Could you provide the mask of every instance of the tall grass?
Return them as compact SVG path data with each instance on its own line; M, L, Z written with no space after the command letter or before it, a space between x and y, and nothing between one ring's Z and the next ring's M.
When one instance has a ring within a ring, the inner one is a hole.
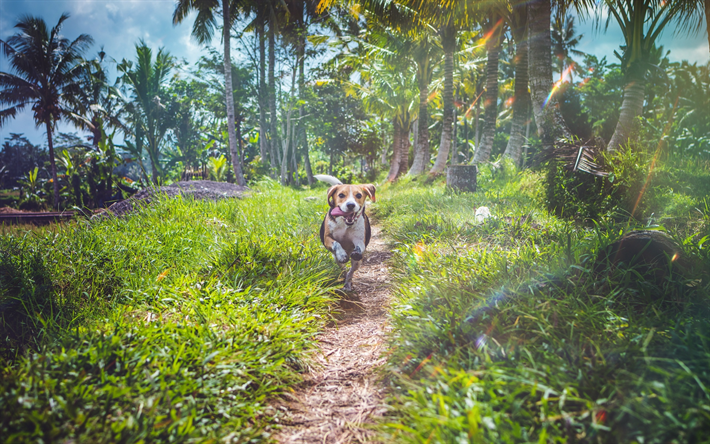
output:
M710 220L708 208L686 209L673 226L649 228L666 230L682 246L689 265L681 270L672 260L655 268L636 266L611 266L604 260L606 247L635 225L615 223L605 218L589 228L544 214L535 174L482 170L479 193L467 195L448 194L442 187L394 186L382 194L377 213L394 241L396 281L388 371L391 376L393 413L382 428L384 441L413 442L608 442L629 443L704 442L710 434L710 258L706 252ZM479 225L474 221L475 208L486 204L496 218Z
M270 422L276 413L265 402L297 381L315 334L326 318L333 294L329 291L339 271L316 238L325 205L302 200L305 194L276 187L239 201L204 202L165 198L129 217L88 222L84 221L28 231L5 227L0 238L0 295L2 339L0 369L0 434L6 442L171 442L204 441L247 442L268 439Z

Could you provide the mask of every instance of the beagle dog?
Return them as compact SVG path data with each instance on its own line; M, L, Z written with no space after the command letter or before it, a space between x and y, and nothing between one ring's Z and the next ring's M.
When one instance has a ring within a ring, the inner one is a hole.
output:
M369 220L365 212L367 196L375 203L375 186L371 184L359 185L345 185L335 177L327 175L314 175L316 179L331 184L327 194L327 199L330 209L326 215L320 229L320 238L323 244L333 255L337 263L344 264L351 260L353 265L346 275L344 289L348 291L352 290L352 278L355 271L359 268L366 248L371 238L371 229Z

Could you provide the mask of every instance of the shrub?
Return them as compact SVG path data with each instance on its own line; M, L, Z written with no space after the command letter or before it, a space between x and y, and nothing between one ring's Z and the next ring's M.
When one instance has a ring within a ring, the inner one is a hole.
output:
M589 222L609 213L615 213L621 217L641 219L649 215L653 210L653 204L656 189L652 186L653 174L649 173L651 166L651 158L637 150L627 146L614 153L604 154L596 162L608 170L609 174L603 178L580 171L574 172L564 166L562 161L550 160L546 166L545 187L546 191L545 202L548 210L559 217L576 219Z

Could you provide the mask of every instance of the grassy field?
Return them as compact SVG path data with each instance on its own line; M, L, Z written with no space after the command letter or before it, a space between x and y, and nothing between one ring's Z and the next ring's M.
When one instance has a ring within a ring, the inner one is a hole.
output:
M706 442L710 429L710 199L702 195L704 176L684 173L696 186L678 186L674 171L661 171L655 205L663 209L642 223L612 213L589 224L556 218L546 212L540 174L506 168L482 170L477 194L459 195L445 191L442 183L427 184L406 180L379 190L375 212L393 247L394 293L387 371L393 409L380 428L384 442L610 442L629 443ZM323 191L292 191L264 181L250 198L236 201L202 202L163 199L129 217L73 223L32 230L3 227L0 237L0 411L0 434L5 442L268 442L277 413L267 403L298 381L313 348L313 336L327 322L339 270L315 236L326 204L302 199ZM665 231L684 249L684 267L670 261L660 269L609 267L602 252L620 236L636 227ZM479 225L473 216L480 205L488 205L495 217Z
M2 342L0 346L0 435L4 442L248 442L268 439L268 426L275 413L265 402L295 383L312 346L313 335L327 319L338 270L316 236L325 206L322 201L303 201L304 194L263 183L250 198L236 201L198 202L179 199L161 201L131 216L94 222L83 221L28 231L18 228L4 228L0 237L0 295Z
M710 432L710 246L710 199L678 194L664 197L668 212L654 216L669 223L665 226L614 217L587 226L551 217L543 209L539 175L503 170L483 169L476 194L451 195L440 184L432 186L403 182L382 191L377 214L395 245L395 295L387 372L392 389L392 413L381 430L386 442L602 442L635 443L707 442ZM611 267L598 259L606 247L630 229L645 228L664 230L681 245L689 264L682 270L671 261L659 269ZM479 225L474 220L475 208L487 205L495 217Z

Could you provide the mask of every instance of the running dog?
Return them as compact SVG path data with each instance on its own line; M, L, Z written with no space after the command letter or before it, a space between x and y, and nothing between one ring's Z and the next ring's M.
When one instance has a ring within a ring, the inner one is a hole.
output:
M357 185L345 185L335 177L327 175L314 175L316 179L332 185L327 192L327 199L330 209L326 215L320 228L320 238L323 244L333 255L337 263L344 264L352 259L352 266L346 275L344 289L348 291L352 290L352 278L355 271L359 268L371 236L371 229L369 219L365 213L367 196L374 202L376 201L375 193L376 189L373 184Z

